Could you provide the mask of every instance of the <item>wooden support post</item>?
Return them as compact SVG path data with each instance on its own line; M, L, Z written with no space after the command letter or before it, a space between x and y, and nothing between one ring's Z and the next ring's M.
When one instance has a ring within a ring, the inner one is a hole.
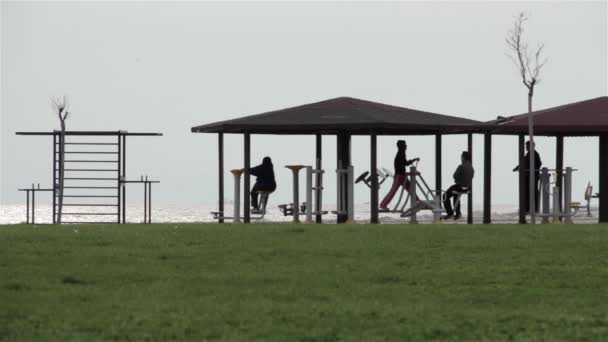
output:
M491 183L492 151L492 137L491 133L484 133L484 181L483 214L483 223L487 224L491 223Z
M370 205L370 213L371 211L370 223L375 224L379 223L378 206L378 192L377 157L377 135L373 133L370 137L370 147L371 151L370 164L371 182Z

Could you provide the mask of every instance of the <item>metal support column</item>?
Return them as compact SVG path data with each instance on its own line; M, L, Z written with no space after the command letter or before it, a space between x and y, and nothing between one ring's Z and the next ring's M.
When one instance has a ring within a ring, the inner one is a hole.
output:
M322 170L322 134L316 134L316 170ZM315 219L316 223L322 223L322 213L321 215L322 207L322 193L323 189L317 189L315 193L315 202L316 210L317 214ZM322 187L322 179L323 175L319 172L320 173L316 173L316 183L317 187Z
M571 167L567 167L564 179L564 190L563 188L564 199L563 208L564 222L568 224L572 224L573 222L571 215L572 214L571 210L572 196L571 198L572 190L572 174L573 170Z
M342 133L337 135L337 165L346 171L351 164L351 135ZM340 198L342 198L347 202L349 197L348 190L347 177L338 177L339 181L343 182L339 188L343 192L336 195ZM339 212L337 215L337 223L345 223L348 219L348 214ZM343 206L343 208L348 208L350 204L346 203ZM338 199L338 203L340 200Z
M151 182L148 182L148 223L151 224L152 222L152 213L151 206L152 206L151 202L152 198L151 194L152 190Z
M250 192L250 146L250 134L245 132L244 137L244 197L243 202L244 204L243 209L244 215L243 219L244 223L250 223L250 207L251 203Z
M126 183L123 182L126 181L126 135L122 135L122 150L119 159L121 156L122 160L122 185L121 183L122 189L122 224L126 223Z
M371 158L370 159L371 186L370 203L370 213L371 211L370 223L375 224L379 223L379 218L378 211L379 205L378 200L378 186L377 163L377 134L371 134L370 139Z
M564 165L563 167L564 153L564 136L556 136L556 173L557 177L556 178L556 182L555 186L559 188L558 200L559 206L559 210L562 211L563 195L563 173Z
M57 196L57 182L58 178L57 171L57 135L55 130L53 133L53 171L52 190L53 188L52 195L53 196L52 203L52 223L55 224L56 222L56 210L57 202L56 204ZM29 216L29 211L28 214Z
M543 216L542 217L542 223L544 224L549 223L549 215L551 210L550 206L551 196L550 190L551 192L550 176L549 171L547 167L542 167L540 174L540 189L541 187L540 195L542 211Z
M293 221L294 223L298 223L300 222L299 217L300 206L299 199L299 168L295 168L297 169L292 169L293 177L293 206L292 204L293 212ZM309 209L311 208L306 208Z
M492 152L492 135L489 133L485 133L484 136L484 186L483 209L483 223L487 224L491 223L491 184Z
M121 197L121 189L122 181L121 183L122 173L122 159L120 154L122 150L122 137L119 131L117 135L117 144L118 148L117 152L118 156L117 164L117 186L117 207L116 205L117 211L117 223L120 224L122 215L121 214L121 206L122 202Z
M34 184L32 184L32 203L31 207L32 213L32 219L31 223L34 224L35 224L35 191Z
M347 192L348 196L347 201L347 223L354 223L355 218L354 214L355 210L354 205L355 200L354 199L354 167L350 164L347 169L347 173L346 177L347 181Z
M230 171L234 177L234 187L233 210L233 223L241 223L240 206L241 201L240 200L241 193L240 190L240 185L241 183L240 178L243 172L243 171L239 169L235 169Z
M26 191L26 224L29 224L30 222L29 217L30 219L30 195L29 191Z
M147 214L148 216L148 191L147 182L148 176L146 176L144 183L144 224L147 223L148 219Z
M314 210L313 205L313 166L305 166L306 176L306 208L305 212L306 216L306 223L311 223L313 222L312 218L312 214Z
M417 170L416 166L410 166L409 178L410 180L410 192L409 190L410 198L410 209L412 213L410 216L410 224L418 224L416 212L416 207L418 203L417 192Z
M218 210L220 214L220 219L217 221L220 223L224 223L224 218L223 220L224 214L224 140L223 133L218 133L218 194Z
M600 193L599 202L599 223L608 223L608 135L604 134L599 136L599 195Z
M436 166L435 173L435 183L436 195L441 197L442 183L442 134L435 134L435 168Z
M468 196L467 211L468 211L467 216L467 223L472 225L473 221L473 184L471 184L470 192ZM468 133L467 137L468 151L470 155L471 161L471 165L473 162L473 137L471 133Z
M525 204L526 200L525 171L527 168L525 164L525 137L522 133L518 137L518 160L519 170L518 174L519 192L519 224L526 224L526 214L525 210L526 206Z

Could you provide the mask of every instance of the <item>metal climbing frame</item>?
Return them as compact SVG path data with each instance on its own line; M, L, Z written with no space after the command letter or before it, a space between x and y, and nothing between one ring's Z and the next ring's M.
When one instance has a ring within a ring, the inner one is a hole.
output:
M144 223L151 223L151 184L159 181L146 180L126 180L126 136L161 136L161 133L130 133L126 131L66 131L65 136L64 167L63 206L61 223L126 223L126 183L143 183L145 190L144 200L145 204ZM16 135L24 135L53 136L52 199L52 224L58 223L59 193L59 184L62 160L61 141L61 130L51 132L17 132ZM102 217L101 221L92 219L96 217Z

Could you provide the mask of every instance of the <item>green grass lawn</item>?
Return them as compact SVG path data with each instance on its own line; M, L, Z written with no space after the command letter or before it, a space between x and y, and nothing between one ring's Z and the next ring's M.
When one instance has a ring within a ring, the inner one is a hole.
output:
M0 226L0 340L70 341L115 340L328 341L401 341L405 340L496 341L608 341L608 227L599 225L544 226L495 225L487 226L445 225L382 225L196 225L169 225L83 226Z

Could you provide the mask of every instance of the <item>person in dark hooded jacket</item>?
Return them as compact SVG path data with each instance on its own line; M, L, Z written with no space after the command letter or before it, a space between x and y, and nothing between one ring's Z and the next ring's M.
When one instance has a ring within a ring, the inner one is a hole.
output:
M461 155L461 163L457 168L453 175L455 184L453 185L446 191L444 201L444 206L446 214L442 219L448 219L452 218L455 220L461 219L461 214L460 201L457 201L459 194L471 189L473 177L474 177L474 170L472 163L471 154L467 151L463 151ZM453 208L451 201L453 200L455 208ZM455 217L454 214L454 210L455 209Z
M257 177L256 181L251 190L251 205L255 211L259 211L258 200L259 195L258 191L263 191L272 192L276 190L276 185L275 178L272 161L270 157L264 157L262 162L263 163L248 170L250 174Z
M527 141L525 145L527 153L524 158L525 162L525 167L524 174L525 172L524 189L525 200L524 202L525 210L528 214L530 211L530 201L529 197L530 193L529 189L530 187L530 175L529 168L531 155L530 152L530 141ZM535 188L534 186L535 194L535 212L539 213L540 187L540 170L542 165L542 161L539 153L536 147L534 152L535 164L534 180ZM518 164L513 170L513 172L520 171Z

